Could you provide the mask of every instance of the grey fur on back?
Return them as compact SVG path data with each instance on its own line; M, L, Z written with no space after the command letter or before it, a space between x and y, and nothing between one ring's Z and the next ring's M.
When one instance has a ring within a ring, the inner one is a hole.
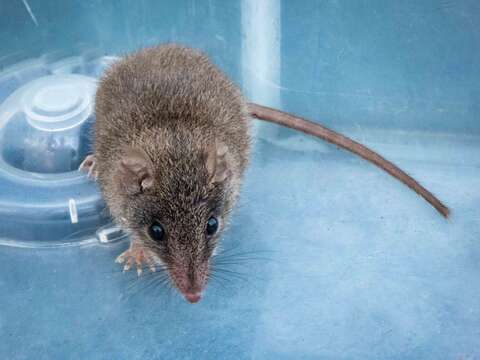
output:
M146 236L143 229L158 213L164 217L168 227L181 226L183 231L168 229L172 236L189 237L188 231L200 234L196 228L210 208L221 207L216 210L225 215L224 222L238 195L241 179L248 162L250 143L246 105L238 88L202 54L195 50L175 45L163 45L145 49L124 58L108 69L100 81L96 97L95 154L98 172L98 183L113 216L120 224L129 229L138 237ZM148 157L153 169L155 184L148 192L137 195L126 194L118 179L118 164L131 148L138 149ZM206 159L208 150L220 144L228 151L225 156L229 177L220 184L210 185ZM209 204L202 207L191 209L201 198Z

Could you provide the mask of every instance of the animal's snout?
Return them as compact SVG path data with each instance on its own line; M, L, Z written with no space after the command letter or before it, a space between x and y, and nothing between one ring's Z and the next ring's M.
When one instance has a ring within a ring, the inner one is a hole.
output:
M184 294L185 299L189 302L192 303L197 303L201 298L201 294L200 292L192 293L188 292Z
M204 263L196 266L191 265L189 266L182 265L173 267L170 271L171 278L175 286L187 301L191 303L196 303L202 298L202 292L206 285L208 273L208 263Z

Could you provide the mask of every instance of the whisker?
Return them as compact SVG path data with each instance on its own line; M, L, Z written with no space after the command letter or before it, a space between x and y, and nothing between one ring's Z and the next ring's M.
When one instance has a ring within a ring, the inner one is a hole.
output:
M218 278L214 277L210 277L209 280L210 281L215 285L217 284L221 286L223 290L224 289L228 289L227 288L223 282Z
M223 283L226 283L230 285L233 285L234 283L232 279L225 276L221 275L217 273L218 274L211 274L213 275L212 278L220 279L220 280L225 282Z
M158 272L151 272L143 274L139 277L132 277L129 282L129 286L124 291L128 294L127 299L131 298L132 296L143 292L152 287L156 282L161 281L168 278L168 273L160 271Z
M254 274L243 272L239 272L234 270L221 268L217 267L218 268L212 268L213 272L217 272L223 273L227 276L230 275L240 277L244 277L248 280L252 279L262 280L260 281L265 281L267 280L263 277L259 276L258 274Z
M228 273L224 274L225 277L229 277L246 282L249 282L250 279L248 277L244 277L244 276L233 273ZM218 274L219 273L215 274L218 275Z
M217 272L229 274L243 275L247 276L249 274L239 272L234 270L222 268L220 267L214 267L213 269L212 267L212 272Z
M225 258L241 256L247 255L266 254L271 254L275 253L274 251L266 250L254 250L250 251L245 251L232 253L230 252L223 252L216 255L213 257L220 257Z
M212 262L212 263L217 264L221 264L240 263L244 263L254 261L273 261L273 260L268 258L254 257L250 257L252 258L248 258L228 259L217 259Z
M163 275L161 276L157 276L152 278L152 279L148 284L148 285L143 288L142 291L152 290L153 291L158 291L165 288L163 285L164 285L164 283L168 278L167 276Z

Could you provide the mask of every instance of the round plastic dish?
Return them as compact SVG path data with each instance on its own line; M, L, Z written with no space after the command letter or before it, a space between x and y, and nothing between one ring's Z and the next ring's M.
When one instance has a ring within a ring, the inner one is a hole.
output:
M93 120L93 103L96 86L95 79L84 75L62 74L41 77L24 85L8 97L0 107L0 189L2 193L0 200L0 242L18 245L66 245L89 239L99 238L99 232L109 228L110 221L104 210L104 204L97 190L95 183L77 169L91 149L90 136ZM111 232L106 230L100 238L106 240Z

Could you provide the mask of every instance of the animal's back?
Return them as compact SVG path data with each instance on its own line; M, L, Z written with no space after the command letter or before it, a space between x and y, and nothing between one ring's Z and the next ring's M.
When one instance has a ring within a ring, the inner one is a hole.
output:
M163 45L145 49L124 58L112 66L101 79L96 98L95 151L100 175L112 167L112 163L117 160L122 146L135 145L142 145L140 139L147 137L157 129L173 134L190 134L203 137L202 141L220 141L226 144L243 170L247 164L249 145L248 122L245 104L238 88L221 72L214 66L206 56L195 50L174 45Z

